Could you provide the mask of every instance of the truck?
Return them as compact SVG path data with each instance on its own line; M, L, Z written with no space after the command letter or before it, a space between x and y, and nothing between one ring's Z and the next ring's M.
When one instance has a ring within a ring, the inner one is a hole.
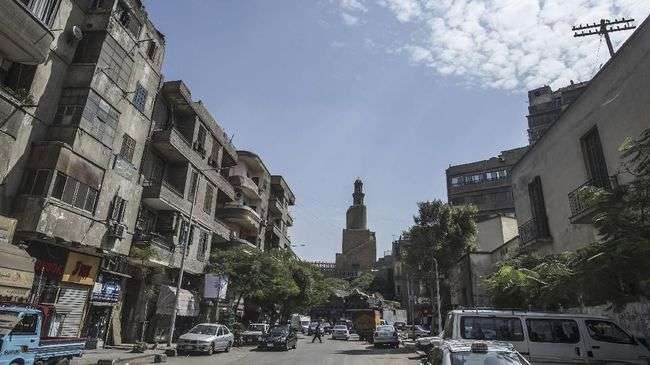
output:
M311 319L311 317L298 314L292 314L290 320L290 324L291 328L298 332L307 333Z
M351 319L354 332L358 335L360 340L365 340L369 342L373 342L373 334L376 328L379 324L381 320L381 312L376 309L349 309L345 311L347 315Z
M44 308L36 306L21 304L0 303L0 365L68 365L73 357L81 357L86 343L85 339L69 337L50 337L44 336L47 321Z

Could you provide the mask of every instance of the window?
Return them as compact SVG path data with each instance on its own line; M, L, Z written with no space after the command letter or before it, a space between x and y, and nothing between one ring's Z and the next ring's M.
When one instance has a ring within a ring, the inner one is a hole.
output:
M199 125L197 140L195 145L195 149L203 155L205 154L206 131L206 130L203 125Z
M586 167L589 178L592 180L595 186L606 187L608 183L608 173L606 164L599 135L597 128L594 128L581 138L581 143Z
M37 18L45 24L49 26L51 24L58 6L59 0L22 0L36 18Z
M143 113L145 112L145 108L148 92L142 85L138 82L136 86L136 89L134 93L133 102L134 105L139 111Z
M451 184L452 186L456 186L460 185L459 177L452 177L451 180Z
M206 193L205 193L203 209L206 213L210 214L212 206L213 194L214 187L209 183L206 183Z
M224 334L223 329L222 327L219 327L217 331L217 336L222 336Z
M156 42L152 41L150 41L147 50L147 55L150 60L154 61L156 56L157 50L157 46Z
M123 1L119 1L116 7L116 15L119 22L133 35L137 38L140 33L141 25L139 21L135 18L129 6Z
M586 320L585 323L590 337L598 341L622 344L635 344L634 339L622 330L622 329L612 322L599 320Z
M53 197L78 208L92 213L94 210L98 195L98 191L90 186L79 181L60 172L57 172L55 183L52 193L52 197Z
M465 339L491 340L506 341L524 341L523 329L520 318L486 317L461 317L461 337Z
M27 65L5 60L4 62L0 61L0 85L5 87L5 90L9 91L17 99L22 102L29 102L28 97L29 93L35 73L36 65Z
M35 334L38 322L38 314L28 314L23 316L13 329L11 333L15 335L16 334Z
M135 140L128 135L124 133L122 143L119 155L121 157L125 160L129 162L132 162L136 144Z
M48 170L26 170L25 175L21 191L21 193L29 195L41 196L45 196L47 194L50 171Z
M128 201L127 201L116 195L113 200L111 204L111 209L109 219L116 222L123 222Z
M198 177L198 173L192 170L190 182L190 187L188 195L188 197L191 202L195 202L195 194L197 189Z
M527 319L528 334L531 342L564 343L577 343L580 339L577 323L573 320L555 319Z
M146 156L143 163L143 174L148 182L155 185L159 184L162 180L164 172L164 166L165 164L162 158L155 154L151 149L147 149Z
M119 112L92 90L87 89L69 88L63 90L53 122L54 125L79 125L88 133L104 144L108 146L112 145L114 139L119 117Z
M550 235L544 200L543 191L540 177L536 176L531 183L528 184L529 194L532 216L535 221L535 238L542 238L549 237Z
M200 234L200 237L197 249L197 258L200 262L201 261L205 260L207 248L208 232L203 232L203 230Z

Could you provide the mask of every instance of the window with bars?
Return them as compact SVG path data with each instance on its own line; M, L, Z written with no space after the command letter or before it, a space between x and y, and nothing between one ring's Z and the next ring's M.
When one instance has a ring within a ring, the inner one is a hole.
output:
M121 148L119 154L120 157L129 162L132 162L135 150L136 142L133 138L126 134L124 134L123 137Z
M528 185L532 217L533 217L536 232L536 238L545 238L550 237L550 233L544 199L543 191L540 177L536 176Z
M605 187L605 185L608 181L608 174L607 167L600 139L598 130L597 128L593 128L581 138L581 142L585 164L589 178L593 181L595 186Z
M206 213L210 214L212 208L212 204L214 192L214 188L210 183L206 183L206 191L204 199L203 209Z
M90 186L79 181L62 173L57 171L57 174L54 186L52 192L52 197L53 197L78 208L93 213L98 197L98 191Z
M206 257L206 253L208 244L208 236L209 238L208 232L203 231L200 233L200 237L197 249L197 259L200 261L204 261Z
M146 157L143 162L143 174L148 182L155 185L160 183L162 181L164 173L164 168L165 164L162 158L155 154L151 149L147 149Z
M126 200L117 195L113 199L111 206L110 213L108 219L119 223L123 222L125 215L126 208L128 204Z
M205 155L205 146L207 133L206 129L203 125L199 125L197 139L194 145L194 149L200 153L200 154Z
M25 4L32 14L46 25L49 26L51 25L58 7L59 0L20 0Z
M119 22L127 29L137 38L140 33L141 25L139 21L137 20L129 6L123 1L118 1L116 8L116 16Z
M156 42L152 41L150 41L147 50L147 55L150 60L155 61L158 46L157 46Z
M41 169L39 170L27 170L25 173L21 189L21 193L23 194L39 196L46 196L48 191L49 183L50 170Z
M141 112L145 113L145 108L148 92L138 81L136 88L133 98L133 103L136 108L137 109Z
M96 63L98 60L101 53L102 45L106 36L106 32L95 31L91 32L84 32L83 38L79 42L76 48L75 54L73 59L73 63Z

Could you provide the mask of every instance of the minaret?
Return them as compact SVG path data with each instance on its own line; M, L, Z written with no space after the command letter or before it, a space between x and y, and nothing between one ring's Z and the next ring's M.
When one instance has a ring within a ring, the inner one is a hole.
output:
M364 203L363 182L358 178L354 183L353 201L353 205L348 208L346 215L346 228L352 230L363 230L367 229L367 222L366 207Z

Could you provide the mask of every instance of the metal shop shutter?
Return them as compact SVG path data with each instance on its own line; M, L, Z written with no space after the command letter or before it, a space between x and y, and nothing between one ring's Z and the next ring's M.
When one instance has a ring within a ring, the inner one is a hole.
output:
M80 328L89 291L88 288L77 286L62 284L58 300L56 304L56 308L57 312L64 313L66 314L62 324L60 336L65 337L78 337L80 332Z

